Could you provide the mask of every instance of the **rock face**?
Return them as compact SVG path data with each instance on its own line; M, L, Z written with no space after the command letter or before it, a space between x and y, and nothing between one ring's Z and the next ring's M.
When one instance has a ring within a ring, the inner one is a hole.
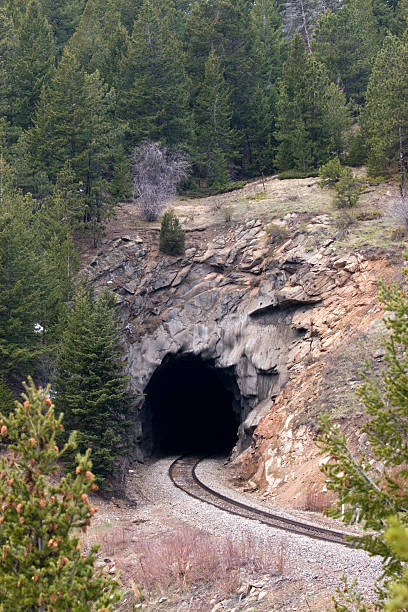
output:
M142 394L155 371L169 355L190 354L212 361L217 368L227 368L233 372L239 392L240 436L236 454L245 450L246 463L242 469L261 486L269 486L281 478L280 467L273 462L280 453L278 445L283 444L287 455L302 448L303 440L310 436L305 427L294 432L290 427L293 417L285 412L285 401L281 391L307 370L309 362L332 350L358 329L364 329L382 314L377 299L377 283L379 274L386 278L394 274L394 269L383 252L355 252L337 253L324 235L329 219L324 215L313 217L305 213L291 214L277 221L283 230L271 236L260 220L252 220L244 225L217 229L216 235L209 231L188 233L186 254L182 257L165 257L157 252L157 234L140 231L138 236L125 236L106 244L85 271L92 285L113 288L121 305L127 338L127 368L135 392ZM144 429L144 399L140 396L135 417L135 458L142 458L147 451L149 432ZM306 221L312 233L317 227L320 236L310 245L296 228ZM248 449L255 431L255 443Z

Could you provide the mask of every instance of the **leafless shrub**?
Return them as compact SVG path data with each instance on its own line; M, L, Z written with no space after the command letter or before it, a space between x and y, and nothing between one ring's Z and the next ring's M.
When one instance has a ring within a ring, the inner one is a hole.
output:
M305 511L320 512L324 512L330 505L330 499L327 493L320 491L315 491L312 489L308 489L306 493L302 507Z
M182 151L178 151L171 153L159 143L147 141L134 149L132 156L132 165L131 169L134 188L133 197L138 199L142 216L145 220L150 221L156 220L169 202L175 197L178 185L187 179L190 169L190 163L187 154Z
M230 207L227 207L223 209L225 225L226 224L230 224L232 220L232 212Z
M386 209L387 213L396 224L405 228L408 229L408 197L398 196L389 201Z
M283 575L285 570L286 563L287 557L287 543L286 539L281 539L280 543L279 543L276 555L276 570L279 575Z
M111 524L94 527L85 536L81 537L83 547L88 550L93 546L97 544L101 546L101 553L105 556L111 557L120 552L121 552L126 545L129 537L125 528L116 526Z
M219 594L226 596L235 591L242 582L245 573L258 572L268 572L274 575L284 573L286 558L286 543L282 541L276 551L252 538L244 537L239 540L212 537L205 533L192 528L183 528L171 533L167 533L136 544L132 548L132 554L137 561L130 567L128 559L118 560L117 565L141 590L150 593L154 591L164 592L172 587L183 589L201 583L210 584Z

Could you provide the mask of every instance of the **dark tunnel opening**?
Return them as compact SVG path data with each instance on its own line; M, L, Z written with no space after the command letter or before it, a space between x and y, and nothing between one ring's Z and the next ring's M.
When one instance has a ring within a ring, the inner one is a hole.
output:
M213 362L204 360L199 357L188 355L174 355L165 359L153 375L146 389L145 412L149 424L151 453L155 455L182 454L229 454L237 441L237 433L240 422L239 417L239 409L236 405L236 399L239 394L233 370L215 368Z

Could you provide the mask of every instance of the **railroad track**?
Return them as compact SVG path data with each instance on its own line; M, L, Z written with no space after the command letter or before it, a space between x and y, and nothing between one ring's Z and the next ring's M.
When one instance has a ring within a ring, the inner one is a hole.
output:
M349 547L354 547L351 543L345 539L345 534L341 532L302 522L252 507L232 499L215 491L199 480L196 473L197 466L205 457L184 456L174 460L169 469L169 476L174 485L192 497L235 515L256 521L269 526L312 538L343 545Z

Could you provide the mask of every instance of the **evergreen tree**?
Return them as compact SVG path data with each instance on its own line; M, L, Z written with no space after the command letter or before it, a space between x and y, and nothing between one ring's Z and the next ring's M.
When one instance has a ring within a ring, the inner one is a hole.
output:
M322 16L314 35L313 48L319 60L326 65L331 80L339 83L344 90L348 99L352 99L360 105L364 100L364 95L375 58L379 48L380 39L371 0L348 0L336 14L329 11Z
M50 477L55 476L59 461L67 453L75 450L75 436L71 435L66 445L59 449L56 443L56 435L62 428L62 414L57 419L49 395L49 386L46 390L36 389L31 379L23 396L23 403L16 402L15 410L8 416L0 412L0 434L3 440L8 438L13 454L0 458L0 608L3 612L14 610L47 610L81 612L101 611L110 612L119 598L118 582L95 568L97 547L93 547L89 554L83 554L77 530L86 531L97 508L91 505L87 493L96 488L88 452L76 457L76 476L68 475L55 484Z
M328 488L337 492L337 507L330 513L340 517L343 504L345 522L350 524L359 521L368 532L361 536L353 537L353 542L359 547L381 557L386 578L395 581L401 579L406 558L401 556L401 548L395 545L395 536L403 530L407 531L408 519L406 510L408 503L407 469L408 457L408 297L405 288L395 284L388 287L381 286L381 298L385 311L390 314L384 320L389 333L385 341L385 369L379 378L368 377L357 393L369 418L361 430L367 435L369 447L366 453L359 456L353 454L344 435L327 414L321 417L319 443L324 452L332 459L321 467L327 478ZM392 516L397 518L387 532L387 523ZM405 265L403 271L406 280L408 276L408 269ZM386 607L390 610L401 610L406 608ZM379 606L384 610L384 601Z
M15 139L15 129L12 128L13 120L13 112L15 101L14 78L14 65L17 54L17 48L18 40L16 30L10 16L5 8L0 8L0 117L6 122L2 124L2 137L7 137L7 139ZM4 149L4 143L2 145Z
M0 413L4 415L9 415L12 410L13 410L14 406L14 400L13 395L8 384L4 375L0 375Z
M277 167L281 170L295 169L301 172L307 172L326 162L332 155L341 153L344 145L343 140L344 130L350 125L344 95L338 87L330 82L324 66L315 59L314 55L307 52L305 44L300 34L296 34L292 40L289 58L284 67L277 107L278 114L276 123L277 129L275 136L279 143L276 161Z
M76 30L68 45L71 53L75 56L81 66L86 72L91 73L98 70L103 80L111 86L121 85L118 76L118 69L127 44L127 32L121 21L120 10L115 1L107 0L88 0L86 7Z
M120 11L121 19L122 24L125 26L127 31L129 35L132 33L133 27L139 13L143 0L118 0L117 6Z
M234 154L234 133L230 126L232 114L229 103L229 94L218 58L212 50L205 66L205 75L202 87L197 97L195 107L195 115L199 167L199 173L208 179L208 185L225 185L229 180L228 161L231 165Z
M164 213L161 221L161 225L159 243L159 247L161 252L171 255L180 255L184 253L185 247L185 232L180 225L178 217L175 215L174 211L170 209Z
M119 79L119 68L127 48L128 36L126 29L122 24L120 11L115 1L113 1L108 4L99 30L96 38L94 51L90 65L91 71L98 70L105 82L114 87L119 91L121 88L121 83Z
M122 127L114 115L116 100L116 92L103 83L98 72L87 74L79 65L78 61L69 51L65 51L54 76L48 86L43 90L36 117L36 124L29 136L29 143L33 159L33 173L44 172L53 183L69 161L75 178L84 196L85 212L85 221L93 220L99 222L108 214L111 202L109 198L109 184L115 177L116 168L123 156L121 145Z
M41 0L43 11L49 22L53 30L57 48L60 54L69 39L70 39L78 24L83 10L86 4L86 0Z
M50 78L54 69L55 53L54 41L51 28L47 20L42 13L39 0L30 0L25 12L22 16L16 33L18 38L16 53L13 69L13 88L14 98L12 123L22 129L26 129L30 126L43 86Z
M248 26L252 4L249 0L198 0L192 7L189 16L187 26L187 65L192 81L193 105L203 80L205 72L205 65L212 48L219 59L230 94L230 101L232 114L231 127L236 131L238 148L240 154L236 156L236 165L242 165L242 171L246 173L250 158L250 147L251 135L248 130L252 111L251 102L252 77L251 72L251 32Z
M56 367L55 385L57 409L64 412L65 425L69 431L78 430L78 447L81 452L91 447L97 481L101 483L114 473L115 461L124 450L123 438L127 424L126 417L129 399L127 391L127 378L123 375L120 361L121 353L120 324L115 308L113 295L107 292L94 301L85 287L80 286L76 294L61 341ZM74 455L67 453L68 462L72 463Z
M377 57L367 91L367 101L363 121L369 152L369 167L372 174L378 174L390 169L394 170L398 161L401 175L401 189L405 193L406 174L408 169L408 108L406 103L408 91L408 80L406 70L406 63L408 59L408 44L390 35L385 39L383 47Z
M5 376L26 374L28 368L32 367L39 350L39 339L34 327L38 321L41 293L38 281L41 276L41 262L36 250L35 238L32 229L33 219L32 210L35 205L31 198L16 194L3 193L0 210L0 375Z
M250 159L248 169L249 173L258 174L265 172L273 172L276 143L273 134L275 129L276 107L278 96L278 80L282 73L282 67L286 57L286 42L283 34L282 21L278 8L278 2L266 0L262 0L253 5L251 13L251 36L252 40L251 57L251 92L250 101L251 111L248 118L249 150Z
M401 33L401 29L398 17L398 12L399 0L373 0L373 11L379 30L385 32L389 31L395 34Z
M158 4L149 0L145 0L135 23L122 70L121 117L129 123L129 133L128 138L130 146L146 138L156 141L161 141L171 147L191 142L192 136L191 114L189 107L189 84L184 67L184 55L181 43L172 29L171 15L164 13Z

